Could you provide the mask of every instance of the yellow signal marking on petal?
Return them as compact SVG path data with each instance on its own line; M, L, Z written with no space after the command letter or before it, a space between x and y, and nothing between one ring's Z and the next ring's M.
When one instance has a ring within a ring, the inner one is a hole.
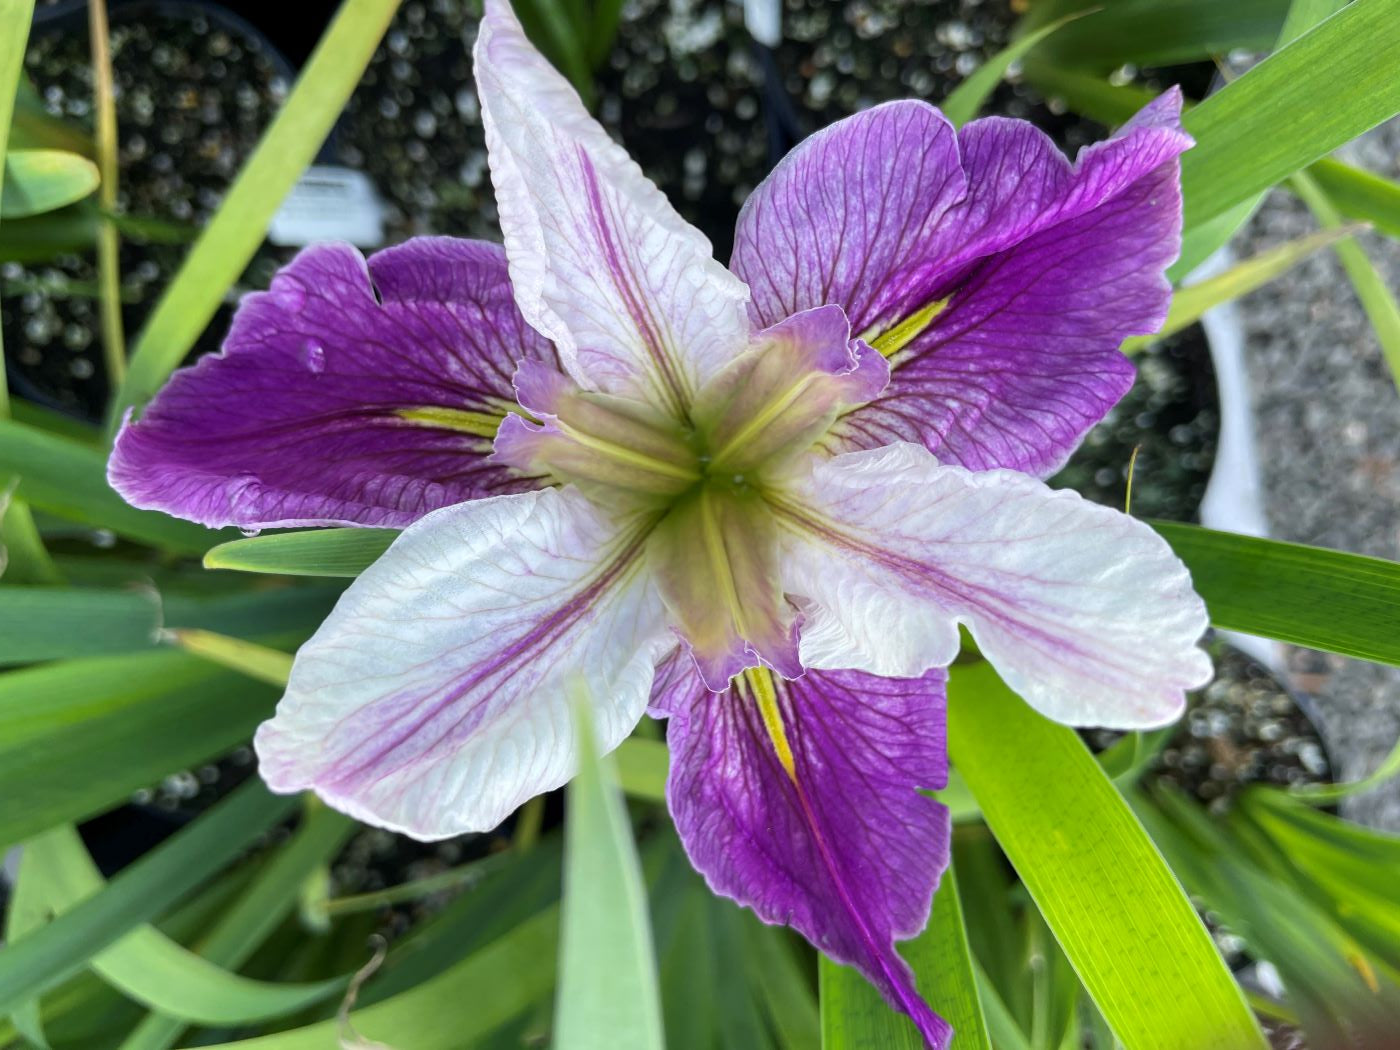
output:
M395 410L394 414L405 421L421 425L450 430L481 437L493 438L506 414L502 412L498 414L433 406Z
M797 783L794 758L783 723L771 672L764 667L747 669L744 673L744 678L758 705L764 725L779 761L792 782Z
M664 476L690 482L700 481L702 475L698 469L674 463L638 452L623 445L588 434L562 423L560 429L579 444L623 463Z
M862 337L875 349L887 358L892 358L927 329L932 322L947 306L950 296L931 302L873 338Z

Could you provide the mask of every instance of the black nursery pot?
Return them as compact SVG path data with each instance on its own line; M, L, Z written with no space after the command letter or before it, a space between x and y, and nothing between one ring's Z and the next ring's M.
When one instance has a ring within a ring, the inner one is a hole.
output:
M293 66L253 24L217 4L184 0L114 0L109 11L119 134L119 212L136 220L156 220L161 234L153 241L131 226L123 231L121 253L123 320L129 342L176 271L195 235L209 218L283 100L294 73ZM23 397L87 420L101 419L109 389L103 367L93 250L86 245L42 258L0 264L7 375L13 389ZM24 66L51 114L91 130L92 90L85 0L43 6L37 11ZM262 284L285 254L263 249L245 279ZM217 346L230 314L226 304L195 349L201 352Z

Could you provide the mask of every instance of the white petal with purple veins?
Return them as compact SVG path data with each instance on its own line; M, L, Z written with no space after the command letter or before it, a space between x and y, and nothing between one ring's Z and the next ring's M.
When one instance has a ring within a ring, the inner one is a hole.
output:
M575 490L546 490L473 502L434 512L406 530L386 554L353 584L315 636L301 649L275 718L261 727L255 740L263 777L278 792L313 789L330 804L360 819L426 840L491 829L526 799L563 784L576 770L571 705L581 693L593 700L600 747L610 751L626 737L646 709L656 658L675 643L641 556L643 525L605 516Z
M526 39L505 0L488 0L474 55L491 169L517 302L528 321L555 342L567 369L587 388L649 400L683 416L686 403L706 381L746 348L749 328L746 312L748 288L713 258L708 239L684 221L620 146L586 112L574 91Z
M856 668L884 675L911 676L951 661L958 649L958 624L963 623L1006 682L1041 712L1062 723L1137 728L1166 724L1181 713L1185 692L1210 679L1211 661L1196 645L1208 623L1204 604L1192 590L1189 573L1160 536L1137 520L1012 471L973 472L939 463L920 446L905 444L813 462L785 497L784 585L808 614L801 653L806 666Z

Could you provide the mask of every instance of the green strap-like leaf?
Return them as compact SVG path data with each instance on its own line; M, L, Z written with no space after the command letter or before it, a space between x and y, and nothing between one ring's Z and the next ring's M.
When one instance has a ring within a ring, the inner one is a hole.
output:
M251 882L199 940L198 953L212 963L231 968L239 966L264 942L295 907L303 882L316 870L330 861L357 828L353 821L321 805L312 804L304 822L291 839L261 866ZM122 1043L119 1050L169 1050L186 1026L180 1020L161 1013L151 1013Z
M1234 980L1177 881L1125 802L1074 731L1050 722L1021 702L986 664L953 668L949 702L949 747L951 758L976 795L986 820L1092 998L1120 1040L1134 1050L1264 1050L1268 1045Z
M328 614L341 588L336 585L287 586L240 593L194 597L176 594L165 598L154 589L25 587L0 584L0 665L14 664L150 650L163 644L161 630L216 631L267 638L285 636L306 637Z
M333 577L355 577L382 555L397 536L397 530L369 528L332 528L294 532L230 541L216 546L205 555L204 563L207 568L276 574Z
M1191 110L1183 122L1198 144L1182 157L1185 227L1193 227L1284 179L1400 111L1400 11L1400 0L1356 0Z
M641 873L625 808L612 777L610 763L597 755L591 713L582 697L575 715L580 767L567 793L565 873L555 1037L555 1050L659 1050L664 1045L656 963Z
M222 869L247 848L254 838L285 817L297 804L296 798L271 795L256 779L243 786L200 818L115 876L104 889L0 953L0 1013L6 1013L35 994L39 994L82 969L95 956L141 925L149 922Z
M299 985L266 983L241 977L184 948L150 925L137 926L110 946L93 955L87 963L107 981L133 999L170 1016L192 1022L220 1025L239 1024L290 1014L342 991L346 981L334 980ZM20 876L34 880L51 915L63 915L104 890L104 880L71 825L60 825L25 843Z
M1400 563L1318 548L1216 531L1179 523L1153 522L1153 527L1164 537L1191 570L1194 586L1205 600L1214 626L1393 665L1400 665Z
M114 430L127 410L144 404L156 392L173 369L179 365L257 249L278 207L320 148L360 78L398 6L398 0L345 0L299 77L289 96L153 311L135 342L127 376L114 396L109 423Z
M1400 238L1400 183L1350 166L1331 158L1324 158L1310 167L1308 173L1336 207L1348 218L1371 222L1376 229L1393 237Z
M942 101L940 108L946 118L956 127L960 127L975 117L1012 65L1021 59L1045 39L1072 21L1083 16L1084 12L1074 12L1023 35L1009 46L990 58L975 70Z
M5 175L0 204L0 219L21 218L40 214L72 204L89 196L98 186L99 176L97 167L87 158L60 150L40 149L11 150L4 157Z
M1400 308L1386 281L1377 270L1360 244L1353 237L1335 243L1333 249L1348 276L1372 327L1394 382L1400 385ZM1291 179L1291 186L1325 229L1335 230L1341 227L1342 218L1340 212L1315 180L1307 172L1300 172Z
M374 1046L374 1040L404 1050L462 1050L515 1017L545 994L555 981L549 961L557 949L558 910L550 908L522 922L496 940L442 972L406 991L349 1014L359 1044L344 1041L348 1033L334 1020L247 1040L219 1045L216 1050L325 1050L339 1046Z
M31 583L55 583L61 580L35 526L27 504L13 496L15 479L0 468L0 571L10 582ZM0 41L0 159L5 156L10 142L11 120L18 89L22 84L23 59L33 12L33 0L0 0L0 26L7 27ZM10 402L5 373L3 341L0 341L0 420L8 419L10 412ZM0 197L3 197L5 165L0 162ZM0 223L0 232L8 232L8 223Z
M1150 66L1162 66L1202 60L1238 48L1260 51L1272 45L1283 17L1280 0L1055 0L1035 0L1025 18L1025 28L1037 27L1068 12L1092 11L1085 20L1041 48L1037 56L1066 68L1077 67L1107 72L1128 63Z
M953 1045L958 1050L990 1050L991 1045L984 1017L954 872L951 866L945 873L934 900L928 926L919 936L899 947L916 974L918 990L935 1012L947 1020L954 1030ZM893 1011L867 979L854 970L834 963L824 956L820 960L820 996L823 1050L919 1050L924 1044L911 1020Z
M83 819L123 801L130 793L176 770L209 760L245 740L275 707L276 689L224 671L185 653L159 651L46 664L0 675L0 845L13 844L58 823Z

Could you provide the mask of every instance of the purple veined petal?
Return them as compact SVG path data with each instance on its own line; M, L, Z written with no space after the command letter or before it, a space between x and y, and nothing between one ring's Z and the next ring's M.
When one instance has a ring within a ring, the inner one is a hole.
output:
M528 42L505 0L488 0L475 49L475 64L491 169L516 297L527 320L557 344L565 367L584 388L650 401L682 419L690 399L705 381L745 349L749 333L746 286L715 260L708 240L683 220L619 145L587 114L573 89Z
M810 136L791 151L745 202L738 221L731 268L751 286L750 312L757 327L768 327L799 311L830 304L843 306L856 333L863 333L910 296L928 262L925 248L947 213L967 193L954 128L935 108L920 101L888 102L842 120Z
M906 444L809 462L806 475L776 500L785 523L783 584L807 614L800 655L807 667L857 667L877 674L910 675L951 662L958 649L958 623L966 624L982 652L1010 686L1046 716L1066 724L1146 729L1173 721L1184 708L1184 693L1209 681L1212 663L1197 644L1208 624L1205 606L1192 589L1189 573L1164 540L1144 523L1013 471L972 472L938 462L920 446Z
M581 694L593 701L599 746L609 752L632 730L647 707L657 658L675 643L641 556L647 522L607 516L573 489L549 489L465 503L434 512L405 530L385 555L352 584L318 632L297 654L286 694L254 739L262 776L275 792L313 790L327 803L363 821L426 840L491 829L526 799L563 784L576 770L572 709Z
M862 283L834 281L826 294L842 302L857 331L892 358L892 382L880 398L839 422L831 444L838 449L874 448L894 441L919 441L946 461L981 470L1003 466L1043 475L1058 469L1081 439L1132 384L1133 367L1116 351L1126 336L1156 330L1165 314L1170 290L1163 272L1180 248L1179 154L1191 144L1179 127L1180 94L1172 90L1151 104L1111 139L1084 150L1074 166L1046 136L1024 121L988 118L962 128L955 146L945 143L941 126L905 135L900 152L886 154L884 177L897 185L905 170L957 168L966 188L950 206L941 201L937 222L905 224L915 231L897 252L883 244L884 229L847 205L834 220L808 202L815 191L798 186L792 174L799 162L779 167L740 217L734 266L753 288L756 312L817 305L823 285L810 272L797 281L792 265L821 269L831 258L858 272ZM808 149L830 212L846 201L868 199L866 169L853 160L872 136L883 106L828 128L830 163L818 169L818 147ZM794 244L813 242L793 264L773 244L781 235ZM882 238L879 249L863 248L872 231ZM864 255L871 263L862 269L852 262Z
M139 419L122 427L109 467L110 482L129 502L215 527L319 525L403 526L440 507L483 496L520 491L538 484L508 467L487 461L496 427L515 402L511 379L519 361L557 362L551 346L525 323L513 303L502 249L484 242L423 237L377 253L367 262L349 245L327 244L307 248L275 277L269 290L243 299L222 350L175 374Z
M677 829L692 862L714 891L753 909L765 922L793 926L832 959L857 967L895 1008L911 1015L929 1048L946 1048L952 1031L917 994L911 972L892 943L916 935L927 922L933 894L949 858L949 819L945 807L918 791L946 785L945 672L934 669L916 680L887 678L851 671L813 671L793 682L750 671L724 693L714 694L675 678L653 705L671 716L667 737L672 756L667 796Z

